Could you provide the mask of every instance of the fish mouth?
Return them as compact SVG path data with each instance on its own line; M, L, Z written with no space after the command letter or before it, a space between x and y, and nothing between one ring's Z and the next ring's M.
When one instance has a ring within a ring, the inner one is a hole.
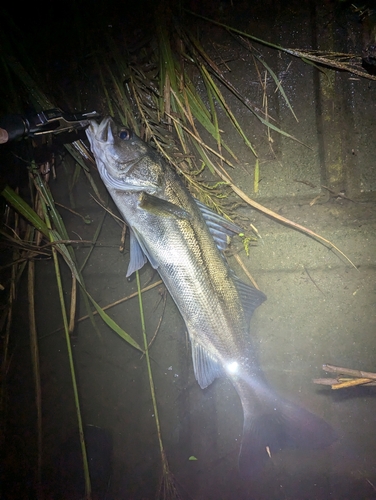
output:
M91 120L88 128L86 132L90 141L90 142L94 140L101 143L112 144L114 143L114 135L112 130L112 126L114 123L112 117L106 117L98 124L95 120Z
M127 178L129 170L140 162L146 155L139 156L138 150L127 150L125 155L121 155L121 144L118 135L119 128L113 118L109 116L104 118L99 124L94 120L90 120L86 133L90 144L91 150L94 154L97 166L102 178L107 186L122 191L127 187Z

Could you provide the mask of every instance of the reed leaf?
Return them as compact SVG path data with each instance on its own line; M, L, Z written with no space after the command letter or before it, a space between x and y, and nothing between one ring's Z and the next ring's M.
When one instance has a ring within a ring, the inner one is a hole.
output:
M246 144L251 150L253 154L257 157L256 151L255 150L243 131L241 127L235 117L228 105L222 93L210 75L207 69L204 65L201 65L201 72L203 76L205 82L212 90L216 98L221 105L225 111L230 120ZM263 121L266 123L266 120Z
M277 76L274 72L264 60L256 54L252 55L265 67L268 72L272 77L275 83L277 88L283 97L286 103L292 114L297 122L299 122L299 121L294 111L280 82Z
M1 193L1 194L12 207L34 226L37 230L41 232L48 238L49 234L49 229L45 223L36 213L13 189L8 186L6 186Z
M260 43L260 44L286 53L301 59L304 62L309 61L336 69L349 72L370 80L376 80L376 76L367 72L362 66L361 58L351 54L332 52L325 52L313 50L304 50L284 47L254 36L248 33L228 25L201 15L187 9L184 10L193 16L207 21L212 24L222 27L227 30Z

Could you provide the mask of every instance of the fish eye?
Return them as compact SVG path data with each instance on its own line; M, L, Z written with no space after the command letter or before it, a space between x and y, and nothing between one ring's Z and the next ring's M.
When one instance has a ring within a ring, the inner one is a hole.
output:
M132 134L131 133L129 130L125 129L124 129L120 131L118 135L121 140L128 140L130 139Z

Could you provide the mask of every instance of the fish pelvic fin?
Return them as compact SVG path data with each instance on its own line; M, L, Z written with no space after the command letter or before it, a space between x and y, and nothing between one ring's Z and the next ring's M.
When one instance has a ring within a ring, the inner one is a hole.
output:
M192 350L192 355L194 371L196 379L202 389L204 389L210 385L216 378L224 374L221 366L215 358L201 345L193 339L191 340Z
M326 421L302 407L287 401L278 399L266 411L256 414L244 413L243 436L239 456L239 470L242 477L251 479L272 457L276 453L284 449L291 449L310 450L327 448L338 439L334 430Z

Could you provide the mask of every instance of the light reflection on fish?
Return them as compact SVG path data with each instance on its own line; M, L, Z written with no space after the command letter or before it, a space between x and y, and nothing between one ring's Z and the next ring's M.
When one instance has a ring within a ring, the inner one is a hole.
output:
M106 118L99 124L91 120L87 134L101 177L130 230L130 260L127 276L139 269L148 261L160 275L184 319L191 340L194 373L201 388L206 388L219 376L225 375L230 379L240 398L244 414L243 434L239 458L240 471L248 475L255 471L275 452L284 447L320 448L331 444L335 438L333 430L326 422L306 410L279 397L269 386L260 368L249 331L250 320L254 311L267 297L253 286L242 282L229 267L223 254L227 244L227 237L241 231L239 227L221 217L193 198L176 172L148 145L126 128L119 126L110 118Z

